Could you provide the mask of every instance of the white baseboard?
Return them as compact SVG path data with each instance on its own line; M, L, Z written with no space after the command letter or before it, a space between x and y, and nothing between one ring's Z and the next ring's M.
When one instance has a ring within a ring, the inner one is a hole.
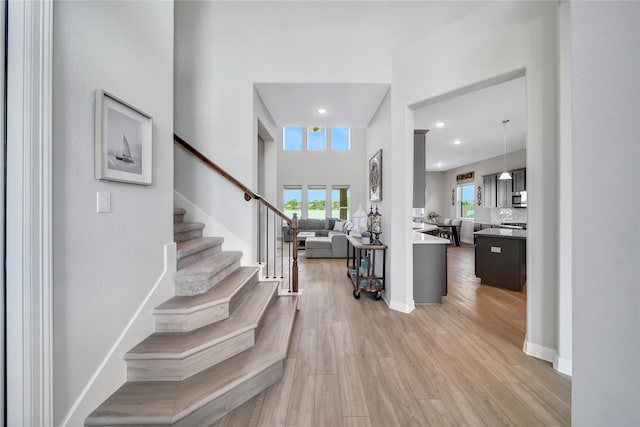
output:
M414 309L415 311L415 305L413 301L409 303L400 302L396 300L391 300L387 301L386 297L385 299L385 303L386 302L390 309L398 311L405 313L411 313Z
M526 339L523 345L523 352L528 355L544 360L548 362L554 363L557 357L557 354L556 350L543 346L529 342Z
M557 356L553 363L554 369L555 369L559 372L566 375L571 376L572 376L572 362L571 360L558 357Z
M94 410L110 395L126 381L126 364L123 358L125 353L153 332L152 310L161 303L172 297L175 292L173 278L176 271L176 243L169 243L164 246L164 270L136 311L119 337L114 343L82 391L61 423L61 427L83 425L87 416Z

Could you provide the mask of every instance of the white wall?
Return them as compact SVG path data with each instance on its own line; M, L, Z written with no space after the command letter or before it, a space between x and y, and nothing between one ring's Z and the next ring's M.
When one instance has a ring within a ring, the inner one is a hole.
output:
M572 375L572 316L573 312L572 303L572 256L573 252L572 245L572 201L573 195L572 184L571 103L571 43L570 2L560 2L558 6L558 70L559 88L558 95L559 151L558 155L559 163L559 174L558 197L559 209L562 214L558 216L559 264L558 311L558 355L554 367L564 374Z
M426 204L425 215L432 211L442 214L447 206L445 197L444 178L444 172L425 172L426 190Z
M640 299L640 233L635 223L635 213L640 212L640 140L640 122L637 115L640 109L640 2L571 2L572 78L572 133L573 195L572 206L573 228L573 338L572 423L577 426L640 426L640 330L640 311L637 306ZM622 205L630 220L621 213L621 227L612 234L595 231L607 207Z
M64 418L164 270L164 245L172 240L173 134L173 3L151 1L129 2L96 1L88 2L58 1L54 9L54 107L53 179L54 257L54 413L56 426ZM103 89L153 116L153 186L144 186L95 180L94 171L94 106L96 89ZM111 213L96 214L96 191L111 192ZM126 371L122 368L120 381L124 381Z
M363 162L365 166L365 178L367 182L365 190L365 200L369 200L368 188L368 160L380 149L382 149L382 200L376 203L382 216L382 234L380 239L384 243L388 244L390 240L391 228L392 224L388 213L390 210L390 201L392 198L390 193L391 185L391 172L389 166L391 159L391 100L392 94L391 89L385 96L366 131L366 154ZM385 292L383 296L384 300L391 308L403 311L406 311L406 307L401 307L393 306L391 302L398 299L393 296L392 290L399 287L393 285L395 278L389 275L390 255L394 252L390 248L387 253L386 264ZM409 165L413 170L413 161Z
M276 143L278 147L278 190L277 200L278 206L283 206L283 186L288 185L302 185L303 200L307 199L307 190L309 186L325 186L327 193L327 201L329 201L332 186L350 186L351 202L349 217L357 210L360 204L364 210L368 206L367 173L367 162L365 140L365 130L352 128L351 133L351 151L331 151L329 143L327 151L309 151L305 148L301 151L283 151L282 134L280 129ZM304 203L302 214L303 219L307 217ZM327 203L328 214L330 214L331 205Z
M413 111L407 106L504 74L525 69L527 79L527 154L528 190L541 198L527 210L529 230L527 275L528 280L527 338L525 344L525 352L549 360L555 359L557 344L557 221L558 213L557 192L556 43L556 4L552 2L497 2L453 24L423 42L417 43L394 55L393 74L392 124L393 154L392 219L394 226L390 240L394 254L390 274L406 287L401 304L412 305L412 270L405 264L411 248L410 229L410 200L411 178L402 165L411 163L412 154Z
M480 2L401 2L392 6L386 3L327 2L223 2L181 1L175 4L175 49L175 131L242 182L249 185L256 181L254 114L254 82L285 83L387 83L391 81L391 58L393 49L410 42L429 28L441 27L458 15L480 8ZM245 202L235 189L209 176L210 172L184 161L181 155L176 155L175 189L220 222L221 229L234 230L235 235L225 235L225 247L243 250L251 247L255 234L254 210L239 205Z

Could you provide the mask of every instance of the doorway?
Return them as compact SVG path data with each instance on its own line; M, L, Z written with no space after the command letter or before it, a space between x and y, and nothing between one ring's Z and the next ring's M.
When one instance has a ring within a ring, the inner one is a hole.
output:
M484 228L506 229L505 223L515 223L525 228L528 221L527 207L513 203L514 186L517 180L498 180L499 175L506 170L526 174L527 160L527 121L526 78L524 69L482 82L464 88L412 106L414 117L414 128L428 129L425 146L425 171L426 193L425 214L435 212L441 216L441 221L458 219L462 221L460 232L461 248L450 246L449 258L456 261L456 268L463 268L465 273L459 276L449 274L449 289L455 292L457 279L471 298L482 295L491 283L483 282L476 276L477 266L475 260L474 232ZM526 289L514 298L522 297L522 304L513 305L517 311L514 316L522 321L524 333L518 346L526 340L526 318L527 314ZM517 187L518 194L527 190ZM526 249L524 257L526 273Z

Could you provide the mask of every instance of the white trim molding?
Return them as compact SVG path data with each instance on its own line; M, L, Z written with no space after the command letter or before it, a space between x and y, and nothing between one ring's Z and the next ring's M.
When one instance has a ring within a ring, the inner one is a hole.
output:
M7 425L53 426L53 412L52 277L52 36L53 0L23 1L8 1L7 144L6 219L7 223L6 284L7 300Z
M410 303L406 303L400 302L396 300L390 299L388 303L387 301L386 292L383 296L385 303L386 301L390 309L402 312L407 314L412 312L416 308L414 303L412 300Z
M523 352L528 355L549 362L554 363L557 357L557 354L556 350L537 344L529 342L525 339L523 346Z
M571 360L558 357L557 356L553 363L553 367L559 372L565 375L572 376L572 362Z

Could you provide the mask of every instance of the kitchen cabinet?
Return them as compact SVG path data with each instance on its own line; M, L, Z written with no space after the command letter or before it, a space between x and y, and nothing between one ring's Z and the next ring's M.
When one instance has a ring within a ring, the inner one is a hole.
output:
M481 284L520 292L526 285L526 240L527 234L526 230L510 229L500 229L492 228L474 232L475 254L475 275L481 279Z
M489 175L483 176L483 207L488 208L492 207L496 207L497 191L497 175L493 174L494 175Z
M512 207L512 180L497 180L497 188L496 207Z
M512 191L517 192L526 191L526 169L521 169L512 171L513 182L512 185Z

